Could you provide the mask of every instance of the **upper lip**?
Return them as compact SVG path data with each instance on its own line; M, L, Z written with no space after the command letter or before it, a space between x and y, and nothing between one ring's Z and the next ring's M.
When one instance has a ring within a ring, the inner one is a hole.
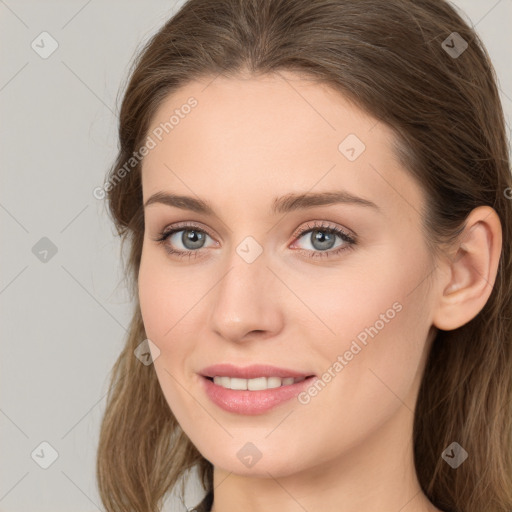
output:
M296 378L312 376L314 374L283 368L277 367L270 365L252 365L243 367L239 367L226 363L209 366L204 368L199 373L203 376L207 377L224 376L239 378L250 379L264 376L265 377L274 377L287 378L291 377Z

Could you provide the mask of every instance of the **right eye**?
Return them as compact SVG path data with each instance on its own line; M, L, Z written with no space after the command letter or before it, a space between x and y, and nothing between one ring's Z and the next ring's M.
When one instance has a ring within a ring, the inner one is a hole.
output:
M193 253L197 253L200 249L204 248L204 244L207 238L211 238L207 232L200 228L191 224L177 226L171 229L167 228L159 234L155 241L162 244L168 253L181 257L187 256L191 257ZM194 254L194 258L198 255ZM181 249L179 246L181 243Z

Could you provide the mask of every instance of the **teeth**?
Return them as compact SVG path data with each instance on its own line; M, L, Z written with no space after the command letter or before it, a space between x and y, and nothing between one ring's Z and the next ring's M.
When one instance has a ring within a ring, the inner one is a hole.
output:
M232 378L225 376L216 376L212 379L214 383L224 388L236 390L249 390L253 391L270 389L288 385L303 381L306 377L295 378L289 377L291 378L267 377L261 377L250 379L236 378Z

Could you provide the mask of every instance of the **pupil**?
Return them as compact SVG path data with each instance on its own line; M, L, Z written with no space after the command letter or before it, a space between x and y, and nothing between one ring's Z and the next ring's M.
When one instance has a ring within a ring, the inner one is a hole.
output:
M185 230L182 237L182 241L185 247L192 249L196 249L201 247L201 244L204 240L204 234L193 230ZM188 244L192 244L191 246Z
M312 245L316 248L322 250L329 249L333 247L335 240L334 233L328 233L318 230L312 231ZM320 247L315 246L315 242L320 242Z

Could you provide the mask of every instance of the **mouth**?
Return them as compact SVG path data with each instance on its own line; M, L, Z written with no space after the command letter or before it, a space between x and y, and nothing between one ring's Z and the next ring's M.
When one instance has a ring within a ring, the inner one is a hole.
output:
M246 367L237 367L227 364L222 364L209 367L202 370L199 374L205 394L215 405L228 412L244 415L253 415L262 414L279 405L288 403L302 391L312 384L316 378L314 374L264 365L257 365Z
M198 373L202 383L204 392L213 403L225 411L237 414L248 415L262 414L282 404L288 403L306 388L311 385L316 376L310 372L306 372L264 364L255 364L248 366L236 366L232 364L222 363L204 368Z
M264 378L268 379L277 378L284 380L292 378L295 379L306 378L313 375L311 372L303 372L291 369L283 368L265 364L255 364L243 367L239 367L228 363L222 363L209 366L203 369L198 373L204 377L212 379L216 377L224 378L248 380L252 380ZM272 384L278 381L271 381Z
M226 389L242 391L246 390L251 391L259 391L278 388L292 385L313 377L315 375L310 375L297 378L289 377L284 378L278 377L267 377L263 376L249 379L225 376L203 377L216 385Z

